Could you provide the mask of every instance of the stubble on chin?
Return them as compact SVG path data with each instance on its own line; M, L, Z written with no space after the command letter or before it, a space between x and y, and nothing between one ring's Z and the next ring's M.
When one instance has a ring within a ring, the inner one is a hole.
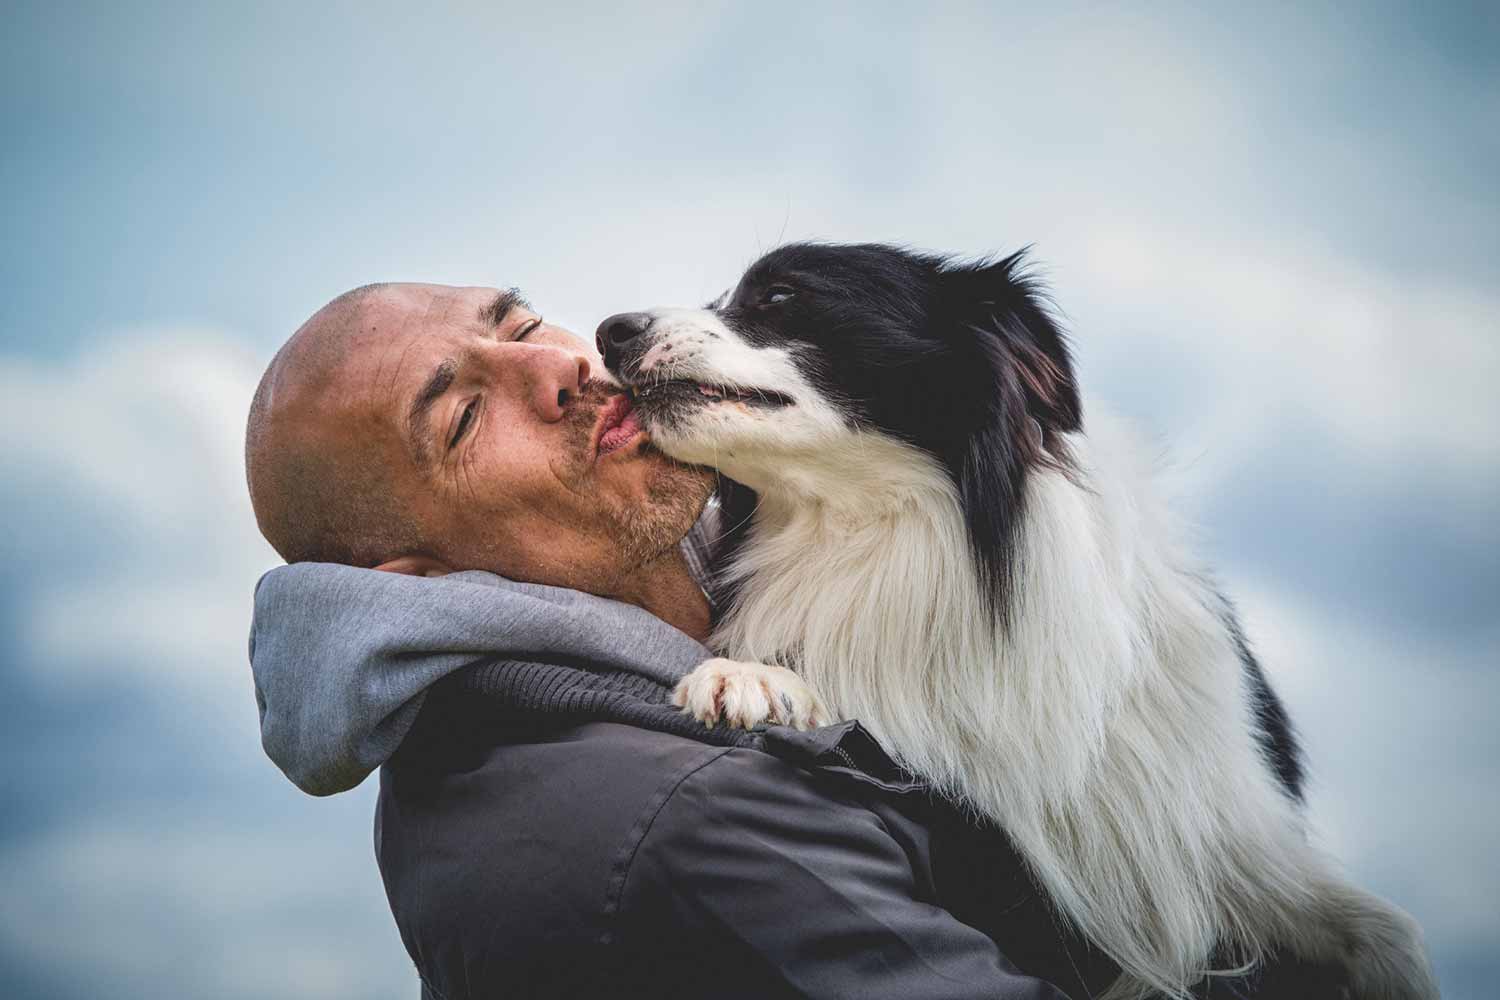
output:
M677 545L695 524L715 486L716 478L713 472L703 467L686 465L669 458L648 444L636 460L651 463L645 478L644 501L634 509L617 511L618 516L613 519L622 551L632 566L646 565Z
M600 408L618 391L593 381L587 385L569 416L568 445L578 468L587 470L603 521L618 546L624 566L631 570L655 561L679 543L696 522L716 484L716 475L706 467L685 465L670 458L646 441L632 462L645 463L643 499L634 503L604 491L593 472L590 450Z

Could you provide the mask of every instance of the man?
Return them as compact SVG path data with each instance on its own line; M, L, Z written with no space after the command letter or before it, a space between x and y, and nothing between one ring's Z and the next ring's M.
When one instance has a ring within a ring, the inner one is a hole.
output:
M714 477L656 453L628 415L628 401L594 376L600 363L588 344L545 321L513 290L382 284L342 295L309 319L272 361L252 404L245 450L250 491L261 531L288 563L258 584L251 651L266 751L303 789L323 795L347 789L383 764L376 850L393 913L428 998L635 996L1060 997L1100 990L1114 974L1108 963L1059 930L999 833L971 826L904 774L852 723L813 731L705 729L667 703L673 682L705 657L711 606L699 583L713 512L700 520Z
M643 434L601 455L598 442L608 389L590 376L604 368L589 344L541 319L515 291L423 285L378 285L354 290L319 310L275 357L254 399L247 437L247 472L256 516L263 534L286 560L334 562L428 575L478 567L513 578L582 590L642 606L687 633L703 639L708 625L707 607L676 547L713 488L710 473L676 464L646 446Z

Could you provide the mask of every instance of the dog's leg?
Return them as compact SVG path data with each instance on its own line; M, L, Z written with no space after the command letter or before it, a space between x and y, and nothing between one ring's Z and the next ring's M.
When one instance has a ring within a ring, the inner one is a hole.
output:
M806 729L829 724L832 720L815 691L798 675L784 667L714 657L702 663L678 683L673 695L673 703L696 717L706 725L713 726L721 719L731 726L747 729L766 722Z

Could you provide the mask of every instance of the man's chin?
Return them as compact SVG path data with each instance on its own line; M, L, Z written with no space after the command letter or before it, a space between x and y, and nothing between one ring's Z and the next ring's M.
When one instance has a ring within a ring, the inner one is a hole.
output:
M648 444L643 444L641 452L631 464L642 471L638 490L632 489L629 508L617 522L623 547L638 557L661 553L674 546L691 530L716 486L716 474L707 468L682 464Z

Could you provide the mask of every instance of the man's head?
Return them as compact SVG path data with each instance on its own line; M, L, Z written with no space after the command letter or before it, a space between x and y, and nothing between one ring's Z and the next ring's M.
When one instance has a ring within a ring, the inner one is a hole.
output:
M480 568L521 579L611 594L634 571L671 549L692 524L712 487L709 473L667 460L640 435L614 431L600 448L601 430L619 419L623 401L614 387L590 376L604 371L590 344L542 320L516 291L415 284L365 286L332 300L299 329L271 362L252 403L246 441L247 478L257 519L265 537L288 562L318 560L419 572Z

